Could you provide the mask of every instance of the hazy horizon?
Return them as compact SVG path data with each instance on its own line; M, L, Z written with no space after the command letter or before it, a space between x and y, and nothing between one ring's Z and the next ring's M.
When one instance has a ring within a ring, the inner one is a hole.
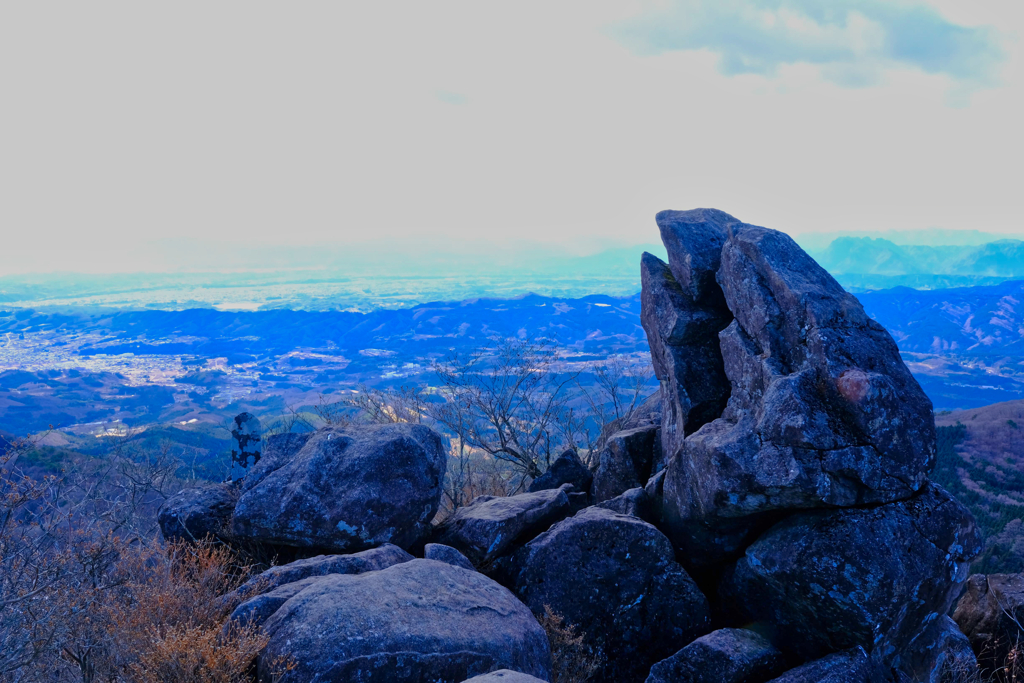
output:
M493 249L521 250L534 243L582 256L607 248L658 242L653 215L664 208L718 207L746 221L803 236L827 232L956 229L1020 235L1023 198L1019 192L1021 49L1024 7L1014 2L844 0L824 7L808 0L666 0L493 6L467 2L395 6L312 4L299 8L263 3L140 5L132 3L12 3L0 9L0 77L5 85L5 108L0 112L1 274L50 271L131 272L192 269L228 260L238 250L329 249L370 242L442 253L469 243L469 256Z

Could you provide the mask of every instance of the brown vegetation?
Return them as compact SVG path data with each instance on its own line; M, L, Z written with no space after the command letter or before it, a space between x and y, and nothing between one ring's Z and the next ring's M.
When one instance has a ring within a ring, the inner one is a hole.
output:
M552 652L552 668L551 683L587 683L600 668L604 661L604 656L585 644L585 635L576 631L576 627L565 623L564 618L545 605L544 614L539 616L539 622L547 634Z

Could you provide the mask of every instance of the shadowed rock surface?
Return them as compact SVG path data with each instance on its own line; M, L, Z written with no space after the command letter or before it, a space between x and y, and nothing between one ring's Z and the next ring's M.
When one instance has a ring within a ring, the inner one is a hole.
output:
M601 650L607 657L605 665L593 678L594 683L644 681L652 663L670 655L709 629L708 602L684 569L677 563L669 540L653 526L644 521L593 506L559 523L520 549L511 559L516 571L511 583L516 593L534 613L543 614L546 605L585 635L587 645Z
M661 458L661 446L659 442L659 428L652 425L617 432L610 435L599 455L599 465L593 477L592 494L594 501L599 503L615 497L630 489L646 484L652 473L655 464Z
M230 522L232 513L241 492L237 483L228 482L208 485L184 490L168 498L160 508L158 514L158 521L164 540L192 542L212 537L221 539L230 536Z
M964 594L960 597L952 618L968 639L983 668L991 672L1005 663L1007 655L1016 642L1021 630L1017 623L1024 623L1024 574L998 574L986 575L976 574L969 578Z
M227 628L231 625L246 625L250 624L260 626L289 600L303 590L324 578L323 574L305 578L278 586L265 592L259 592L239 604L232 612L229 618Z
M971 676L977 672L978 663L968 639L959 629L954 621L946 615L931 614L919 635L914 638L901 656L895 661L897 681L913 683L965 683L972 680Z
M907 498L921 488L934 461L935 435L930 402L905 366L890 335L864 313L862 306L784 233L745 224L719 211L701 210L658 215L669 256L668 267L649 256L644 257L643 319L660 380L664 412L662 436L668 462L661 510L670 535L694 565L713 564L738 553L779 510L875 504ZM729 400L715 414L691 415L694 394L712 387ZM707 365L711 355L721 360L721 377ZM691 296L702 291L699 309Z
M390 543L406 549L421 541L429 530L429 524L437 510L447 460L440 436L423 425L393 424L348 429L326 428L315 432L293 456L263 457L246 478L233 516L233 534L238 538L273 545L323 549L345 552Z
M325 683L409 683L427 681L457 683L471 677L503 668L523 672L547 681L550 667L550 654L546 635L530 611L503 587L479 573L430 560L414 560L378 571L355 575L333 575L320 578L288 600L263 624L270 641L259 659L260 675L266 674L268 663L281 656L292 656L298 666L283 677L282 683L313 681Z
M806 659L861 645L880 662L890 663L917 634L930 613L946 613L966 580L970 560L981 550L981 540L971 515L962 505L937 486L930 485L913 499L871 508L798 513L771 528L750 547L722 583L721 594L728 604L738 606L744 617L772 624L779 635L775 644Z
M593 475L573 449L567 449L553 462L546 472L533 481L527 491L532 492L559 488L565 484L570 484L579 492L589 492Z
M720 629L697 639L672 656L654 665L645 683L762 683L784 671L786 667L783 655L763 636L745 629Z
M470 570L475 572L475 567L464 555L454 548L446 545L430 543L424 547L424 558L443 562Z
M885 679L871 663L864 650L859 647L830 655L790 670L769 683L880 683Z
M278 587L311 577L333 574L355 574L383 569L392 565L413 560L413 556L393 545L388 544L380 547L348 555L317 556L274 567L252 578L233 592L229 597L239 600L246 600L256 595L274 590Z
M507 553L573 512L568 493L573 490L568 484L559 488L505 497L479 496L469 505L461 508L437 530L437 541L461 551L476 567L482 567Z
M656 520L654 516L654 502L644 489L637 487L629 490L613 498L597 504L597 507L621 514L636 517L649 523L654 524Z

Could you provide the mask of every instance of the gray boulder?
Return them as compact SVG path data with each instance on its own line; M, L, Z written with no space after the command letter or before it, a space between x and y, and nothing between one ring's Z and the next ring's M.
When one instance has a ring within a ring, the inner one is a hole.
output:
M224 539L230 536L230 520L240 493L237 483L227 482L207 485L183 490L167 499L158 511L158 522L164 539L170 542L176 541L193 542L208 538Z
M763 683L783 672L786 668L784 656L766 638L752 631L744 629L720 629L695 640L675 654L653 666L645 683Z
M469 679L463 683L546 683L538 678L517 672L503 669Z
M387 544L380 547L348 555L323 555L301 560L278 566L274 566L249 580L230 594L226 599L240 602L260 594L269 592L281 586L299 581L307 578L332 574L355 574L383 569L392 565L413 560L413 556L394 545Z
M966 579L970 561L981 551L982 540L970 512L941 488L931 484L913 499L876 507L798 513L777 524L754 542L723 581L719 593L726 604L737 606L743 618L771 623L781 635L776 645L808 660L837 650L862 646L879 662L890 663L908 646L930 614L947 612Z
M894 662L894 668L899 680L915 683L945 683L966 682L974 680L978 673L978 663L968 639L959 629L954 621L946 615L932 614L926 619L924 627Z
M659 441L660 428L656 426L646 426L617 432L609 436L599 455L598 467L593 478L592 493L594 501L599 503L615 497L630 489L644 485L650 477L655 463L661 458L661 445Z
M922 487L934 462L935 438L931 404L903 362L894 341L835 280L783 233L745 224L722 212L699 210L658 215L669 258L669 266L644 256L643 320L662 387L663 411L662 439L668 461L661 514L669 534L695 565L711 565L740 552L776 511L885 503L907 498ZM727 402L704 401L700 415L693 412L697 393L729 397Z
M872 663L862 648L857 647L821 658L790 670L769 683L880 683L886 679Z
M323 579L325 575L315 575L292 582L277 586L265 592L257 592L236 606L230 615L224 630L228 631L234 626L261 626L290 599L313 584Z
M472 563L461 553L456 549L446 545L430 543L425 545L424 550L424 558L442 562L467 569L472 571L476 570Z
M593 475L573 449L567 449L558 457L544 473L533 481L527 491L532 492L551 489L557 489L566 484L572 485L576 491L585 493L589 491L593 479Z
M437 541L461 551L476 567L485 567L501 556L508 553L573 512L573 507L568 495L573 489L569 484L558 488L506 497L478 496L471 504L460 509L438 529Z
M960 629L966 636L983 669L991 672L1005 664L1007 656L1018 640L1024 640L1024 630L1019 625L1024 622L1024 574L997 574L987 575L975 574L969 578L965 592L959 599L952 617Z
M423 558L365 574L323 576L285 602L262 626L270 641L258 660L258 674L268 675L271 661L290 656L298 665L281 679L281 683L313 681L320 683L411 683L424 681L454 683L498 669L512 669L547 681L550 671L550 653L546 635L530 611L507 590L482 574Z
M654 502L648 493L643 488L635 487L615 497L597 504L596 507L609 510L621 514L636 517L652 524L656 522L654 515Z
M346 552L389 543L407 549L423 539L438 508L447 459L441 438L427 426L409 424L388 424L342 429L330 427L317 431L294 453L265 454L246 477L240 497L234 511L232 533L237 538L265 544Z
M636 518L592 506L559 523L516 552L509 563L516 568L510 583L523 602L539 615L549 608L584 636L584 644L604 654L605 664L593 679L594 683L644 681L652 664L669 655L710 629L708 602L684 569L676 562L670 541L653 526Z

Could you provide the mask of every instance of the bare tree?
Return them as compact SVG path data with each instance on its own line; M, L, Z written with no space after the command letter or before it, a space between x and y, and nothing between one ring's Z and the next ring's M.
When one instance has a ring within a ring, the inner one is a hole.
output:
M498 460L508 463L521 473L520 484L528 477L538 477L561 448L571 445L565 438L565 430L561 424L578 374L563 368L557 351L547 344L518 339L500 340L493 348L481 349L467 356L452 355L434 368L441 385L442 406L432 411L431 416L466 447L479 450Z

